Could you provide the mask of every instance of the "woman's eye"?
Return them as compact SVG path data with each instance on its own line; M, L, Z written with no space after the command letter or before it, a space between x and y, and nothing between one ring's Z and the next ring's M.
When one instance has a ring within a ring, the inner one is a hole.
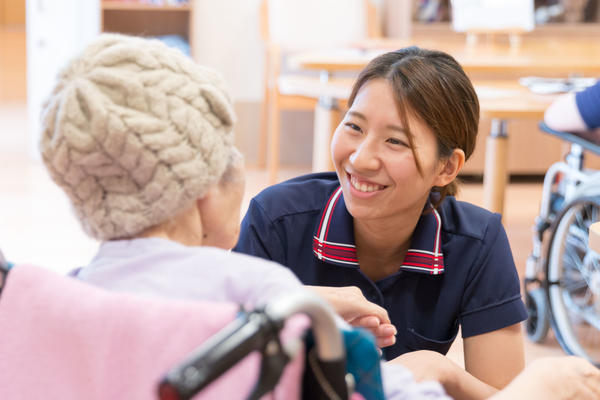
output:
M346 126L353 130L360 132L361 130L361 128L357 125L353 123L348 122L344 124Z
M398 139L394 138L390 138L386 141L389 143L395 145L407 146L408 145L404 142Z

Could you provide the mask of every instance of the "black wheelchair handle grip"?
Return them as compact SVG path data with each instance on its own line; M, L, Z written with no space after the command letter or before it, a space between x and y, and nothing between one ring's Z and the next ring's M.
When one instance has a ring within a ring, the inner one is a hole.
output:
M269 319L263 312L257 311L238 317L219 332L193 351L183 362L169 371L159 386L159 398L163 400L188 399L207 386L226 371L253 351L261 349L270 341L278 335L280 327Z

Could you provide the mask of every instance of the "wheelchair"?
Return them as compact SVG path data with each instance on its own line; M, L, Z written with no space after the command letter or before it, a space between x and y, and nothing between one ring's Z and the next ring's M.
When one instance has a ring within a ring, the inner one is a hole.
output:
M272 398L317 400L361 398L367 400L383 400L384 396L379 354L373 336L359 329L340 329L329 305L319 297L307 291L289 293L261 307L247 311L227 302L189 301L111 292L39 267L23 264L12 267L3 257L0 250L0 342L7 343L0 358L0 398L32 399L37 398L156 398L167 400L199 398L250 399ZM305 319L297 319L295 314L303 314Z
M570 149L564 160L553 164L545 173L540 211L535 221L533 232L533 249L527 260L524 283L525 300L529 315L526 325L526 336L536 344L544 340L551 326L558 342L566 353L586 358L596 366L600 366L600 254L588 249L588 231L591 224L600 220L600 171L584 169L584 151L600 155L600 146L586 139L585 135L554 131L542 122L539 129L570 143Z
M273 390L291 357L279 341L279 335L285 320L295 314L304 313L311 319L313 335L308 341L312 348L306 355L306 363L302 385L302 398L319 400L338 399L348 399L356 389L365 399L383 400L384 396L379 367L379 357L372 338L359 332L359 337L349 332L343 334L339 331L329 308L318 298L304 294L292 294L268 305L263 309L240 313L237 318L206 342L201 345L179 364L168 371L159 385L158 390L159 399L164 400L190 399L253 351L259 351L262 357L258 381L247 399L257 400ZM358 373L351 368L347 371L347 334L353 335L354 346L359 343L362 364L368 362L369 377L366 382L364 371Z

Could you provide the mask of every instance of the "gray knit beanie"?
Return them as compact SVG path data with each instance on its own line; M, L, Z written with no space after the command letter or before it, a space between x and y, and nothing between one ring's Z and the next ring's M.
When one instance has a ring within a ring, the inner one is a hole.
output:
M57 83L44 107L42 118L41 154L53 180L65 191L85 231L91 236L101 240L131 237L152 226L168 220L203 196L210 187L218 182L227 165L232 148L233 107L221 76L213 70L199 66L179 51L168 47L159 41L105 33L92 43L59 74Z

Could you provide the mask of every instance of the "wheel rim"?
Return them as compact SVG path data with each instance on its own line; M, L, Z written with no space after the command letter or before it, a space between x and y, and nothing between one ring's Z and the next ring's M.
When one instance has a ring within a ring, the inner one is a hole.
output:
M549 288L549 297L553 322L558 339L567 352L584 357L597 364L600 363L600 262L597 253L587 252L588 230L590 225L599 219L599 206L597 202L585 200L570 205L562 215L556 228L549 254L548 265L548 280L552 283Z

